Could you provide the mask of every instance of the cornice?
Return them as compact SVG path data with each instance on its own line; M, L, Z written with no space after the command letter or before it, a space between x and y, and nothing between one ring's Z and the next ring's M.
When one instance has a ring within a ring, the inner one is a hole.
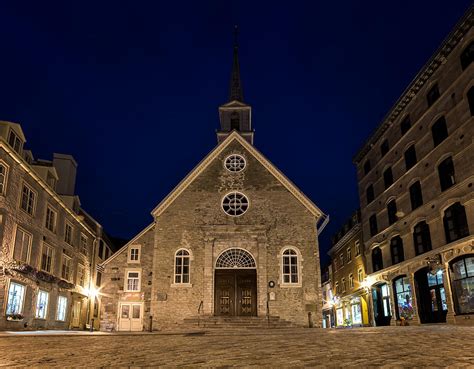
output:
M469 31L473 24L473 17L474 5L471 5L462 18L458 22L453 29L445 39L437 50L429 60L422 68L396 102L389 112L383 119L381 123L353 158L353 163L358 165L374 145L400 115L406 107L413 99L430 78L446 60L452 51L459 43L465 35Z

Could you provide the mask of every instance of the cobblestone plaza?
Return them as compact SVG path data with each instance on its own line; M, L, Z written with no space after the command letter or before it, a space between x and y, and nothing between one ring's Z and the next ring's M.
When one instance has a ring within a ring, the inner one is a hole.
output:
M117 334L74 332L63 334L44 334L33 335L29 333L3 334L0 338L0 367L18 367L22 366L37 367L154 367L158 366L175 367L329 367L365 367L369 366L386 367L419 367L423 366L438 367L473 367L474 355L472 348L474 337L474 328L445 325L426 325L421 327L382 327L358 329L336 329L330 330L294 328L290 329L238 330L205 330L201 331L128 334Z

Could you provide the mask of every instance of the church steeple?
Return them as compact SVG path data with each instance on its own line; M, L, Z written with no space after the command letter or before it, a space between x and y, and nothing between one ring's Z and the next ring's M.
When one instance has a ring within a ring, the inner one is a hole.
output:
M240 70L238 54L238 26L235 26L234 31L233 64L230 84L229 101L237 100L238 101L243 102L243 94L241 81L240 76Z
M253 135L254 133L251 127L251 107L243 102L243 96L242 85L240 75L239 55L238 54L239 49L237 37L238 37L238 27L235 25L234 34L233 60L229 93L229 102L219 107L219 116L221 129L217 131L218 143L222 142L233 130L238 131L241 136L246 139L249 143L253 144Z

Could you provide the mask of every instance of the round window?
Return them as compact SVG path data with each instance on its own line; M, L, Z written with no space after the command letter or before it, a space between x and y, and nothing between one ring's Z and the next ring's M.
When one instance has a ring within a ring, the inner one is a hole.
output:
M246 166L246 162L243 156L237 154L233 154L228 156L225 160L225 168L231 172L238 172L242 171L245 167Z
M224 196L222 203L222 207L225 212L229 215L234 216L239 216L245 213L249 206L249 202L247 198L244 194L237 192L231 192Z

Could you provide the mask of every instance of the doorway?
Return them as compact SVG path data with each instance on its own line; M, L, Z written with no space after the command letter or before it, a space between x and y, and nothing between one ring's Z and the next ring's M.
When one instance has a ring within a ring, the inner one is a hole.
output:
M444 284L443 271L430 272L429 268L423 268L418 271L414 275L419 316L421 323L446 323L447 305Z
M256 269L239 269L221 270L217 269L215 272L215 307L214 312L216 316L257 316L257 302L256 293L257 289L256 276Z
M81 304L82 305L80 300L76 300L75 302L74 300L72 311L72 318L71 327L74 328L79 328L80 326Z
M143 309L143 304L138 302L122 302L119 304L119 308L118 331L143 331L142 319Z
M384 284L377 285L372 288L373 308L374 318L376 326L385 326L390 325L391 317L390 297L388 285L384 283Z

